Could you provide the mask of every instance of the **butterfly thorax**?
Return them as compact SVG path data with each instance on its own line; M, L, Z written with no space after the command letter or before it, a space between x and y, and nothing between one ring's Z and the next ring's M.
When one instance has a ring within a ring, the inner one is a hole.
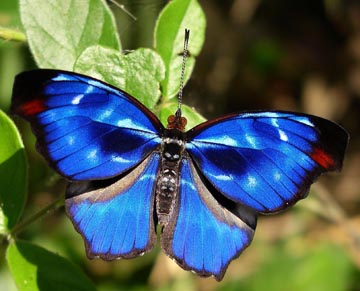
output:
M162 140L161 151L162 157L159 177L157 181L156 194L156 210L159 224L163 226L167 224L172 213L177 199L179 184L180 163L185 146L185 142L184 133L176 129L166 129Z

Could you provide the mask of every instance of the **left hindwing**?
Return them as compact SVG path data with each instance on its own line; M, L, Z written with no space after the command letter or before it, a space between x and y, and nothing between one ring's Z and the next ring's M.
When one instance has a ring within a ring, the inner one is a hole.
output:
M208 181L219 191L224 195L234 201L239 202L259 212L273 212L284 208L305 197L312 182L323 172L340 169L348 140L348 134L339 125L318 117L286 112L256 112L232 115L201 124L188 132L186 149Z
M87 254L89 258L100 257L106 260L112 260L118 258L132 258L140 255L152 249L156 241L156 237L153 213L154 213L155 183L159 168L160 158L158 153L153 153L140 164L124 176L115 181L111 178L109 182L103 181L99 184L106 184L99 187L96 181L88 182L80 182L69 184L67 191L67 198L65 202L67 214L71 219L76 229L84 238ZM86 189L81 189L84 185Z

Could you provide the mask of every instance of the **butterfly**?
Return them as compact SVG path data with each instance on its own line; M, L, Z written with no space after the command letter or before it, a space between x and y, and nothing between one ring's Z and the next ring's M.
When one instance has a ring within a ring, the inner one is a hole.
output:
M179 109L168 118L168 124L165 128L157 117L137 100L122 90L90 77L72 72L42 69L22 73L15 78L11 111L29 121L37 138L37 148L52 168L70 181L66 191L66 211L77 231L83 236L88 258L100 257L105 260L137 257L151 250L156 242L156 226L160 224L162 250L185 270L190 270L203 277L212 276L220 282L228 266L252 241L259 213L268 214L283 210L306 196L312 183L322 173L341 169L349 134L340 126L323 118L310 115L279 111L259 111L231 114L205 122L185 132L186 120Z

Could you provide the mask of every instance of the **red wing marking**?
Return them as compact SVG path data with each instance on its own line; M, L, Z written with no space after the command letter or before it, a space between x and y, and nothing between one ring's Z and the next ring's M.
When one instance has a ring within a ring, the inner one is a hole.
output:
M319 148L314 148L313 152L310 156L313 160L325 169L334 168L332 167L336 166L335 161L326 153L321 149Z
M43 100L36 99L28 102L27 102L20 106L19 111L22 114L26 116L33 115L37 114L46 110L46 106L44 104Z

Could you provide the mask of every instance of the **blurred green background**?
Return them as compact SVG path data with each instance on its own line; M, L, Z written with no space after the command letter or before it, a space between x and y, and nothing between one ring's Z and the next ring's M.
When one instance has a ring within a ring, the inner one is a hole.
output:
M159 247L143 257L128 261L106 262L86 259L82 239L74 229L62 209L33 224L21 237L64 256L79 265L97 285L100 290L338 290L360 290L360 92L360 2L335 0L253 0L219 1L199 1L207 16L207 30L204 48L197 61L194 73L185 90L184 103L194 107L208 119L230 112L258 109L288 110L305 112L322 116L340 123L349 131L351 138L342 174L332 173L322 177L311 189L309 197L289 211L275 216L260 217L253 243L239 258L231 263L223 281L219 283L212 279L203 279L183 271L161 253ZM109 3L118 23L118 29L124 50L141 47L152 47L153 29L158 13L168 1L127 1L118 1L125 9ZM64 193L65 182L47 167L43 159L34 149L34 139L26 124L19 122L30 161L29 197L25 212L25 217L39 211ZM36 67L25 43L0 39L0 108L8 112L13 79L18 72ZM16 1L0 1L0 26L21 28ZM3 259L4 250L0 245L0 290L16 290ZM137 20L124 11L126 8Z

